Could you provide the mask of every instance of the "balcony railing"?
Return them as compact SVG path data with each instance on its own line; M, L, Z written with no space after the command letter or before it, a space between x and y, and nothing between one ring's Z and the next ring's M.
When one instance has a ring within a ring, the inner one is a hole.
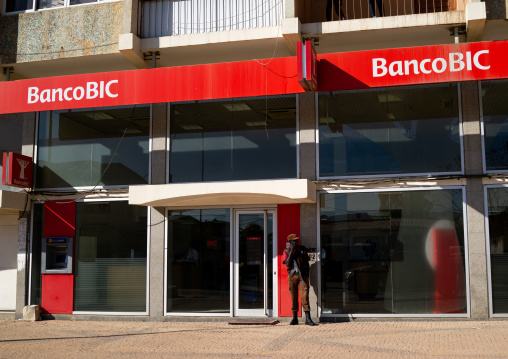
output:
M312 3L305 0L298 10L300 21L306 23L362 19L387 16L394 16L456 11L465 9L465 4L472 0L315 0Z
M284 0L147 0L140 2L141 18L139 32L141 38L148 38L166 36L205 33L234 30L279 26L284 16ZM294 10L302 23L309 23L329 21L342 21L380 17L418 14L464 10L465 4L472 0L299 0Z
M141 2L141 10L140 37L145 38L214 32L245 29L278 26L284 17L283 0L150 0Z

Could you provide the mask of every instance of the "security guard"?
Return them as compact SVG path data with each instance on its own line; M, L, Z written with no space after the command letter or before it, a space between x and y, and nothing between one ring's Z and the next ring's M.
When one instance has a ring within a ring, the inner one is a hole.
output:
M298 244L299 237L295 234L291 234L286 238L290 245L285 249L283 257L283 263L287 265L289 289L291 295L293 318L289 325L298 325L298 320L297 316L298 310L298 289L302 300L302 304L306 317L305 324L311 326L315 325L310 316L309 295L309 261L310 259L307 248Z

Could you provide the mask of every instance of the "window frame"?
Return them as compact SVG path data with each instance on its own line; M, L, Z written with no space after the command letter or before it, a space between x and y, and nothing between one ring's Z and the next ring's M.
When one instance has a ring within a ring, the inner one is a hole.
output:
M295 96L296 109L295 124L295 140L296 162L296 167L295 165L296 172L295 177L283 178L256 179L238 180L203 181L199 182L169 182L170 178L171 133L171 105L180 103L184 103L187 101L177 102L168 102L167 105L166 151L166 173L165 184L174 184L197 183L224 183L231 182L256 181L286 179L301 179L300 172L300 113L299 94L292 94L271 95L267 98L282 96ZM241 101L261 96L255 96L253 97L230 98L222 99L215 99L212 101L226 101L228 100ZM206 102L210 100L202 100Z
M362 180L376 178L395 178L418 177L444 176L455 175L463 175L465 172L465 161L463 135L463 116L462 109L461 86L461 82L447 82L450 84L457 84L457 100L459 124L458 122L459 130L460 147L461 167L460 171L448 172L435 172L427 173L423 172L415 173L380 174L364 175L338 176L321 176L320 171L320 143L319 120L319 93L317 91L315 97L315 102L316 146L316 176L318 180L328 181L331 180L351 180L358 179ZM402 87L410 88L413 87L419 87L419 85L413 85L409 86L392 86L397 88ZM380 87L378 88L371 88L366 90L377 90L385 88L393 88L391 87ZM430 86L434 84L426 84Z
M508 188L508 184L492 184L488 185L484 185L484 201L485 237L485 241L487 262L487 275L488 295L489 317L508 318L508 312L504 313L494 313L493 302L493 290L492 279L491 254L489 222L489 216L488 189L497 188Z
M482 169L484 174L504 174L508 173L508 167L503 170L487 170L487 162L486 153L487 155L485 136L485 131L484 110L483 106L482 85L483 82L503 82L503 81L508 83L508 79L499 79L497 80L482 80L478 81L478 94L480 122L481 147L482 149Z
M123 0L96 0L92 2L88 3L80 4L70 5L70 0L64 0L64 6L57 6L49 8L43 8L41 9L37 8L37 0L32 0L32 8L24 10L17 11L7 12L7 0L2 1L1 15L13 15L43 11L67 8L72 7L82 6L105 3L119 2Z
M316 260L319 280L318 283L318 317L343 318L347 318L351 320L360 317L370 318L374 317L383 318L471 318L471 312L469 266L469 259L467 223L466 186L430 186L428 187L420 187L410 188L406 187L390 188L363 189L353 190L321 190L317 192L317 242L317 255ZM416 191L453 190L459 188L462 192L463 227L464 235L464 258L465 276L466 298L466 313L430 314L398 314L392 313L388 314L372 313L345 313L341 314L323 313L322 298L322 279L321 256L321 227L320 223L321 210L321 194L344 193L363 193Z
M152 139L153 117L153 109L152 111L153 104L147 104L149 108L149 116L148 143L148 164L147 168L148 172L148 176L147 183L143 184L108 185L86 186L60 187L37 187L37 169L39 150L40 113L49 111L41 111L36 113L36 125L35 127L33 163L34 167L33 176L33 187L38 191L65 191L74 190L78 192L85 192L93 190L115 189L126 188L130 186L151 185L152 183L151 168L153 145ZM93 110L98 111L103 107L94 107ZM134 104L132 105L124 105L127 106L138 106ZM117 106L105 106L107 107L116 107ZM145 104L140 105L145 107ZM59 109L54 111L60 111ZM49 110L50 112L54 110Z
M150 251L151 241L150 230L151 226L150 209L152 207L147 207L147 223L146 227L147 245L147 255L146 278L146 312L106 312L84 311L75 311L73 306L72 315L99 315L116 316L121 315L144 316L148 315L150 311ZM32 297L32 279L33 270L32 259L34 254L33 252L34 228L31 224L29 236L30 240L30 245L27 249L30 254L29 262L27 263L28 277L28 302L31 303ZM79 200L70 199L78 203L89 202L93 203L119 201L128 201L128 198L122 197L124 198L99 198L77 199ZM34 211L34 204L40 204L44 205L45 202L50 200L38 200L32 201L31 208L30 221L33 225ZM75 287L75 283L73 280L73 291ZM75 270L73 270L73 277L75 273ZM73 241L76 241L75 236Z

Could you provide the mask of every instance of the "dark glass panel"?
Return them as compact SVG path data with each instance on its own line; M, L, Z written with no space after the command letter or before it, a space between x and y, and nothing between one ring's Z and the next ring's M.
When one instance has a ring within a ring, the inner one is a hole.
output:
M482 103L484 127L484 139L486 162L486 167L487 171L504 171L508 170L508 80L502 80L503 81L482 82Z
M149 105L102 108L93 110L85 109L44 112L40 113L38 141L37 187L43 188L145 184L148 182L148 168L149 158L148 141L150 121L150 114Z
M321 194L321 235L322 303L323 313L340 314L441 314L466 312L466 290L462 198L462 191L458 189L390 192L334 193Z
M74 311L111 312L146 312L147 288L146 284L147 264L147 207L129 206L127 201L112 201L110 202L83 202L77 203L76 212L76 222L74 304Z
M296 96L288 96L261 98L251 98L240 100L208 101L175 104L171 104L170 174L170 182L176 183L189 182L292 178L296 178Z
M206 210L190 210L172 211L168 213L167 286L167 312L174 313L230 313L230 211L226 209L208 209Z
M494 314L508 313L508 219L508 188L490 188L487 190L488 196L488 214L491 270L493 310Z
M461 171L458 93L456 84L406 87L397 87L386 89L364 90L329 93L319 93L319 172L321 177L330 177L403 174L420 174Z

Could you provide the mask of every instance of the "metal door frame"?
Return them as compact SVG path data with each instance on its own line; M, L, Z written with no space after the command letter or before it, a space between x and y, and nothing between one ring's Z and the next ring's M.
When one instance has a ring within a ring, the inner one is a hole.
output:
M233 266L232 277L232 310L233 316L244 316L259 317L263 316L270 317L278 317L278 308L277 261L277 222L276 209L272 208L262 208L260 209L233 209L234 230L232 243L232 247L233 258L232 262ZM264 278L264 308L259 310L253 309L238 309L239 300L239 214L264 214L264 236L263 240ZM267 220L268 214L272 214L273 218L273 226L272 231L273 237L272 242L272 265L273 273L268 273L267 265L269 258L267 258L267 244L268 240L267 233ZM268 282L267 280L269 275L272 275L272 291L273 309L267 309L268 291Z

